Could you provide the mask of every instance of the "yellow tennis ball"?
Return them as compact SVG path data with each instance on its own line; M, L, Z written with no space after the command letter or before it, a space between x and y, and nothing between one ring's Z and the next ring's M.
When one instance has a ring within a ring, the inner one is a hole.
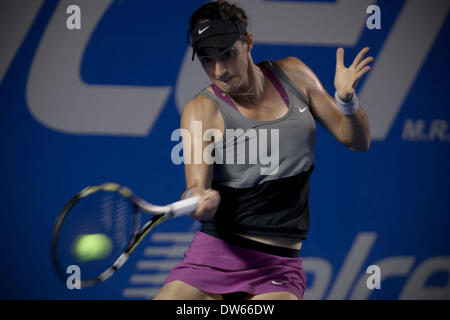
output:
M106 257L111 253L112 247L112 242L110 238L104 234L99 233L95 234L87 234L79 236L74 242L72 250L73 253L76 258L81 261L86 261L102 259Z

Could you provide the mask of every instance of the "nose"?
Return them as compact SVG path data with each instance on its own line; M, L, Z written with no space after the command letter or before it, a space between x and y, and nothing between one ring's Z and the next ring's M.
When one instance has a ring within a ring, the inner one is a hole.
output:
M215 66L215 74L216 78L220 78L224 76L227 72L226 65L222 62L220 61L216 61Z

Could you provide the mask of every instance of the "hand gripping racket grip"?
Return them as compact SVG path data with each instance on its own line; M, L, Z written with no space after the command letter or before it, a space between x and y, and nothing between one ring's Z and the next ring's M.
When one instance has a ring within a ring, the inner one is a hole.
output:
M196 209L198 204L200 200L200 197L193 197L186 199L175 202L169 205L170 210L168 214L167 214L170 218L174 218L179 216L188 214L192 212Z

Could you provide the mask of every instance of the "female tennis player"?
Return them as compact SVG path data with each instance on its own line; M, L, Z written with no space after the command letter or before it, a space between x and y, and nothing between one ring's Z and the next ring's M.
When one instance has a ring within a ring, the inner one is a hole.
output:
M364 58L369 48L362 49L348 68L343 63L344 53L342 48L337 49L334 85L336 90L334 99L327 93L314 73L299 59L292 57L255 64L251 54L254 42L252 33L247 32L247 16L241 8L223 1L208 2L194 12L190 21L190 35L194 54L198 57L212 84L187 103L182 113L181 127L191 132L192 139L183 140L183 148L194 150L195 146L202 146L202 153L210 143L195 134L195 128L200 122L203 134L212 128L222 136L215 136L215 157L221 155L221 161L185 164L186 183L187 188L182 197L201 196L201 202L192 217L202 222L201 231L197 232L182 262L173 268L163 287L155 299L224 299L232 297L246 299L303 299L306 283L306 276L299 253L309 229L309 179L314 167L314 152L316 133L316 120L340 142L353 151L367 151L370 144L370 131L367 116L359 104L355 89L358 82L370 68L368 64L373 57ZM257 162L253 162L255 149L249 148L254 137L269 141L266 151L257 150ZM268 167L268 161L263 162L263 153L275 155L276 165ZM233 153L240 142L245 144L245 154ZM235 139L239 133L249 139ZM232 162L237 158L247 161ZM232 157L222 157L230 152Z

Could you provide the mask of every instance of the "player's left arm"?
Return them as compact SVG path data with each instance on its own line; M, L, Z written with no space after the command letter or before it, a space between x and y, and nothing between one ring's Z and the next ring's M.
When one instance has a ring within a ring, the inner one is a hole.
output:
M317 76L303 62L296 58L290 57L282 60L283 69L288 71L288 75L306 95L309 100L309 104L311 108L311 112L317 121L335 137L340 142L351 150L356 151L368 151L370 144L370 128L367 116L361 104L354 114L346 115L340 111L336 100L327 93ZM355 92L356 87L362 76L370 70L370 66L366 65L374 59L370 57L363 59L369 48L366 47L359 52L350 67L346 68L343 62L344 52L342 48L338 49L336 55L336 71L334 81L335 88L339 99L345 102L351 100Z

